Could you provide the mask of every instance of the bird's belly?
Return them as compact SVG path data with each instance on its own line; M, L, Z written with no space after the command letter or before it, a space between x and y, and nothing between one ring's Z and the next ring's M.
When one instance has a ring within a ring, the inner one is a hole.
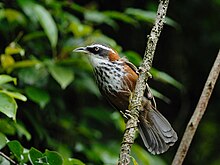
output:
M129 97L131 93L129 88L128 87L125 83L123 77L124 75L116 76L114 76L107 78L106 77L101 79L102 78L97 77L97 83L99 87L100 91L114 107L120 111L123 111L127 109L128 107L129 101ZM101 83L99 82L102 81Z
M125 71L123 65L108 63L101 67L95 67L94 70L95 75L97 83L101 93L119 110L124 110L128 108L129 100L130 95L133 90L132 85L133 87L133 85L129 78L130 78L128 73L126 72Z
M99 76L95 79L97 80L97 84L99 85L102 90L106 91L106 93L115 92L113 93L117 92L115 93L121 92L127 89L124 89L125 85L123 79L123 75L121 74L112 74L114 75L109 76L111 75L102 76L102 77Z

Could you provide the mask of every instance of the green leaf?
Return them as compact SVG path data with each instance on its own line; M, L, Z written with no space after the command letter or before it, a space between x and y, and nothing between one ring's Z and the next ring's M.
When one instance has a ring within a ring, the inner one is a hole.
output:
M27 33L29 34L24 35L24 38L23 36L22 41L27 42L29 42L36 39L39 39L46 36L46 34L42 31L36 31L32 32Z
M31 87L27 87L26 86L25 91L29 99L38 104L39 104L42 109L43 109L50 100L50 96L49 96L48 92L43 89L37 88L38 87L33 87L29 86Z
M126 13L133 16L137 19L143 21L151 23L153 23L156 17L156 12L141 10L142 9L129 8L127 9L126 9L125 13Z
M16 117L17 108L17 105L14 99L14 98L11 97L3 93L0 93L0 112L1 112L8 116L8 117L13 119L14 121Z
M5 146L7 143L7 139L5 135L0 132L0 150L5 147Z
M43 160L45 159L41 159L44 157L42 153L38 150L32 147L29 151L29 152L28 156L30 161L32 165L39 165L44 163L48 163L44 161Z
M60 154L54 151L52 151L46 150L44 154L42 153L38 150L32 147L29 152L29 155L28 156L30 161L32 165L61 165L63 164L63 160Z
M91 26L80 24L82 23L76 22L71 22L70 26L69 24L69 30L75 35L73 36L79 37L83 37L88 35L91 34L91 33L93 30Z
M63 159L59 153L58 152L46 150L44 154L47 158L49 164L52 165L62 165L63 163Z
M134 157L136 161L140 164L149 165L166 165L166 164L161 158L154 156L150 154L143 148L138 145L134 144L132 147L132 157Z
M52 63L48 65L49 71L54 79L59 83L62 89L65 89L74 79L73 71L70 69L66 67L60 66Z
M140 9L131 8L127 8L129 9L126 9L125 13L126 13L133 16L137 19L141 21L149 22L150 23L154 23L156 16L156 12L142 10ZM166 24L171 26L175 28L179 28L178 22L177 24L174 20L173 20L170 18L166 17L165 20L165 22Z
M55 48L57 44L58 35L58 31L55 23L50 13L42 6L38 4L34 4L36 5L33 5L33 8L36 15L38 19L38 21L39 21L47 36L50 41L52 48Z
M83 74L83 71L80 75L80 79L76 79L74 82L74 84L77 90L81 91L80 92L84 91L93 93L94 94L98 97L102 96L101 95L99 90L93 78L92 80L92 77L87 75L88 74Z
M116 161L117 163L118 156L116 152L117 151L119 150L119 144L114 142L106 144L108 143L104 142L106 143L96 143L94 142L91 147L92 147L90 152L88 156L93 157L97 157L94 159L100 159L103 163L104 164L115 164ZM105 147L108 146L108 148Z
M17 79L12 77L8 75L0 75L0 85L10 82L13 82L16 86L17 82Z
M6 119L1 119L0 122L0 132L1 132L7 135L15 135L16 131L16 130L13 123L15 122L13 121L12 121L8 118L4 118Z
M105 35L104 35L101 33L97 31L95 32L91 35L88 37L87 36L87 41L85 42L90 43L91 43L92 40L94 43L101 43L106 44L110 46L116 50L117 52L121 52L122 48L116 43L116 41L109 37Z
M139 66L142 60L141 56L137 53L133 51L125 51L127 52L123 52L129 60L130 61L137 66Z
M7 143L7 144L10 150L20 162L22 160L24 159L23 155L24 149L22 145L16 140L14 140Z
M106 11L102 13L109 17L113 19L119 20L124 22L127 23L134 25L137 25L138 23L136 20L125 14L120 12L114 11Z
M154 96L162 100L167 103L170 103L172 101L170 99L161 93L156 90L155 90L151 88L151 90L153 94L153 96Z
M40 64L38 65L37 65L33 67L27 67L19 69L18 75L19 81L29 85L37 86L38 87L42 87L46 85L48 80L48 74L49 76L47 69L44 65Z
M81 160L73 158L68 158L70 159L66 159L64 162L65 165L84 165L86 164L81 161Z
M4 90L0 90L0 93L4 93L11 97L16 98L14 99L18 99L22 101L27 101L27 98L23 95L20 93L16 92L12 92Z
M19 5L23 10L24 12L30 19L34 24L37 23L38 20L36 15L34 14L33 13L33 6L36 4L31 0L17 0L17 1Z
M162 72L154 68L151 68L150 72L153 76L153 77L159 81L170 84L171 85L172 85L180 90L184 89L183 88L183 85L172 77L166 73L164 72Z
M21 6L24 11L34 23L39 22L47 36L49 40L52 47L53 48L55 48L57 44L58 34L58 32L56 24L50 13L42 6L38 4L33 1L29 0L18 0L19 5Z
M31 135L24 126L23 124L17 122L15 123L14 124L15 128L17 129L17 133L19 137L22 137L24 135L28 141L31 139Z
M126 128L125 121L124 123L124 118L122 116L120 112L116 111L112 113L111 116L110 116L115 126L119 131L123 133Z
M108 17L108 16L103 13L96 11L91 10L87 10L84 14L84 16L86 20L100 24L104 23L114 28L118 27L117 26L116 22L112 19Z
M81 6L76 3L72 3L66 2L67 3L62 3L69 7L73 10L78 11L76 12L84 13L87 9Z

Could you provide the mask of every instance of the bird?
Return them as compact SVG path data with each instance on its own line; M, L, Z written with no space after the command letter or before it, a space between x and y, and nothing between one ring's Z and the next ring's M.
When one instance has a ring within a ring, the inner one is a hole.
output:
M128 113L129 99L134 91L137 79L139 75L137 67L133 64L125 57L120 57L116 51L110 47L103 44L96 43L83 47L79 47L73 50L75 52L82 52L88 55L88 58L92 66L94 73L95 79L101 94L120 112L126 117L129 117ZM176 133L168 121L157 109L152 97L144 96L142 103L142 109L139 115L138 129L141 137L145 146L150 153L154 154L161 154L167 151L169 147L174 145L178 138ZM147 95L151 96L150 89L147 84ZM147 103L148 99L152 104Z

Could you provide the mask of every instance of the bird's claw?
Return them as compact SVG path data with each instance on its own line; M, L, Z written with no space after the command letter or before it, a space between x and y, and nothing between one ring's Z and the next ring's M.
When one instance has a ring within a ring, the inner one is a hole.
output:
M126 111L125 109L125 114L127 118L135 118L131 115L131 111L127 109Z
M126 109L128 110L125 110L125 112L120 111L120 112L123 116L124 118L128 120L129 119L134 119L136 118L134 117L139 115L138 112L135 111L133 115L130 110ZM139 120L138 121L139 123Z
M120 111L120 112L124 118L128 120L129 119L127 115L127 114L122 111Z

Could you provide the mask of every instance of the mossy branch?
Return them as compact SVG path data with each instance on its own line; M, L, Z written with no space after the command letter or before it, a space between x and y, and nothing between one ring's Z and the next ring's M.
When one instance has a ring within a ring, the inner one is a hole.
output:
M118 163L118 165L128 165L130 162L130 155L131 147L134 142L135 134L137 130L138 123L139 113L142 107L142 104L141 104L145 89L146 89L146 84L149 77L150 76L149 71L152 65L152 63L157 43L165 21L166 12L168 7L169 0L160 0L160 1L157 12L155 23L148 37L147 44L142 64L139 68L140 74L139 72L139 77L136 84L135 90L131 98L130 97L130 102L129 109L131 114L131 118L127 121L126 125L126 129L123 137L123 141L121 147Z

